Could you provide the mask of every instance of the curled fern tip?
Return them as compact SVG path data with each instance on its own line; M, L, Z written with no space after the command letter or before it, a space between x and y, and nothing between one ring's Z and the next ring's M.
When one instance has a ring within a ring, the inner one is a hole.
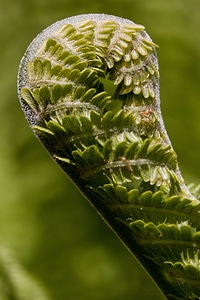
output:
M146 269L160 288L167 299L200 299L200 265L199 261L200 241L200 205L193 188L189 189L185 184L178 165L177 156L173 148L165 128L160 108L159 77L159 70L156 52L157 45L152 41L142 25L138 25L131 21L114 16L98 14L85 14L61 20L46 29L34 39L26 51L21 61L18 78L18 93L21 105L28 122L34 133L46 148L54 160L74 182L113 230Z

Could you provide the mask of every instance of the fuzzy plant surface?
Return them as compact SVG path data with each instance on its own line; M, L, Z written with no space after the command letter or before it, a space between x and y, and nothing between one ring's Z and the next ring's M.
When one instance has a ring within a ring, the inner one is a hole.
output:
M65 19L50 26L35 38L28 48L21 61L18 78L18 92L21 105L31 128L55 161L73 181L129 250L144 267L168 299L200 299L200 202L185 184L179 169L176 155L164 126L160 108L159 79L159 71L156 53L156 46L142 26L128 20L113 16L101 14L86 14Z

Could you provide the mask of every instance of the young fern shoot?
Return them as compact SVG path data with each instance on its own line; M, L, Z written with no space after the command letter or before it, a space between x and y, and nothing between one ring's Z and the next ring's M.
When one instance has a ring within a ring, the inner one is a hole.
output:
M199 259L200 243L200 202L190 192L185 184L179 169L176 155L165 129L160 109L159 72L155 45L142 26L118 17L100 14L86 14L65 19L50 26L35 38L28 48L21 61L18 78L18 92L21 105L27 120L34 133L46 148L55 161L74 182L111 228L146 269L160 288L167 299L200 299L200 263ZM110 81L115 87L114 94L105 89L105 81Z

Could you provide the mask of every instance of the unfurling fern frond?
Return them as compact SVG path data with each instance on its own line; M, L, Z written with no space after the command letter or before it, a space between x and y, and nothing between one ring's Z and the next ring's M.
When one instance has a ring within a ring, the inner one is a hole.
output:
M164 126L160 109L159 82L159 74L155 45L142 26L115 16L91 14L69 18L56 23L41 33L30 45L21 61L18 80L19 98L26 117L32 129L54 159L74 182L120 238L143 265L156 282L168 299L200 299L199 261L200 241L200 203L185 185L178 167L177 157L171 144ZM105 87L109 80L115 87L114 93L109 92Z

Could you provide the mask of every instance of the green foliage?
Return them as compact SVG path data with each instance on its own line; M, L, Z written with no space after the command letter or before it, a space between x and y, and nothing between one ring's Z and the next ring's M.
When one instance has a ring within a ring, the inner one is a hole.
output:
M21 104L31 127L56 161L78 186L122 240L144 266L156 282L168 299L196 299L200 298L199 281L199 259L198 261L200 228L199 215L199 200L194 197L185 185L178 167L177 158L164 128L159 106L160 102L158 84L159 73L154 44L141 26L116 17L96 15L86 15L62 21L59 27L52 27L33 42L22 60L18 78L27 74L27 78L19 81L19 92ZM105 90L101 79L107 77L117 86L113 97ZM121 101L121 107L115 113L108 107L117 99ZM42 46L39 39L43 39ZM34 46L35 53L31 50Z
M10 250L6 249L1 246L0 251L0 292L1 300L49 300L50 298L45 290L40 283L35 280L17 261L13 256Z

